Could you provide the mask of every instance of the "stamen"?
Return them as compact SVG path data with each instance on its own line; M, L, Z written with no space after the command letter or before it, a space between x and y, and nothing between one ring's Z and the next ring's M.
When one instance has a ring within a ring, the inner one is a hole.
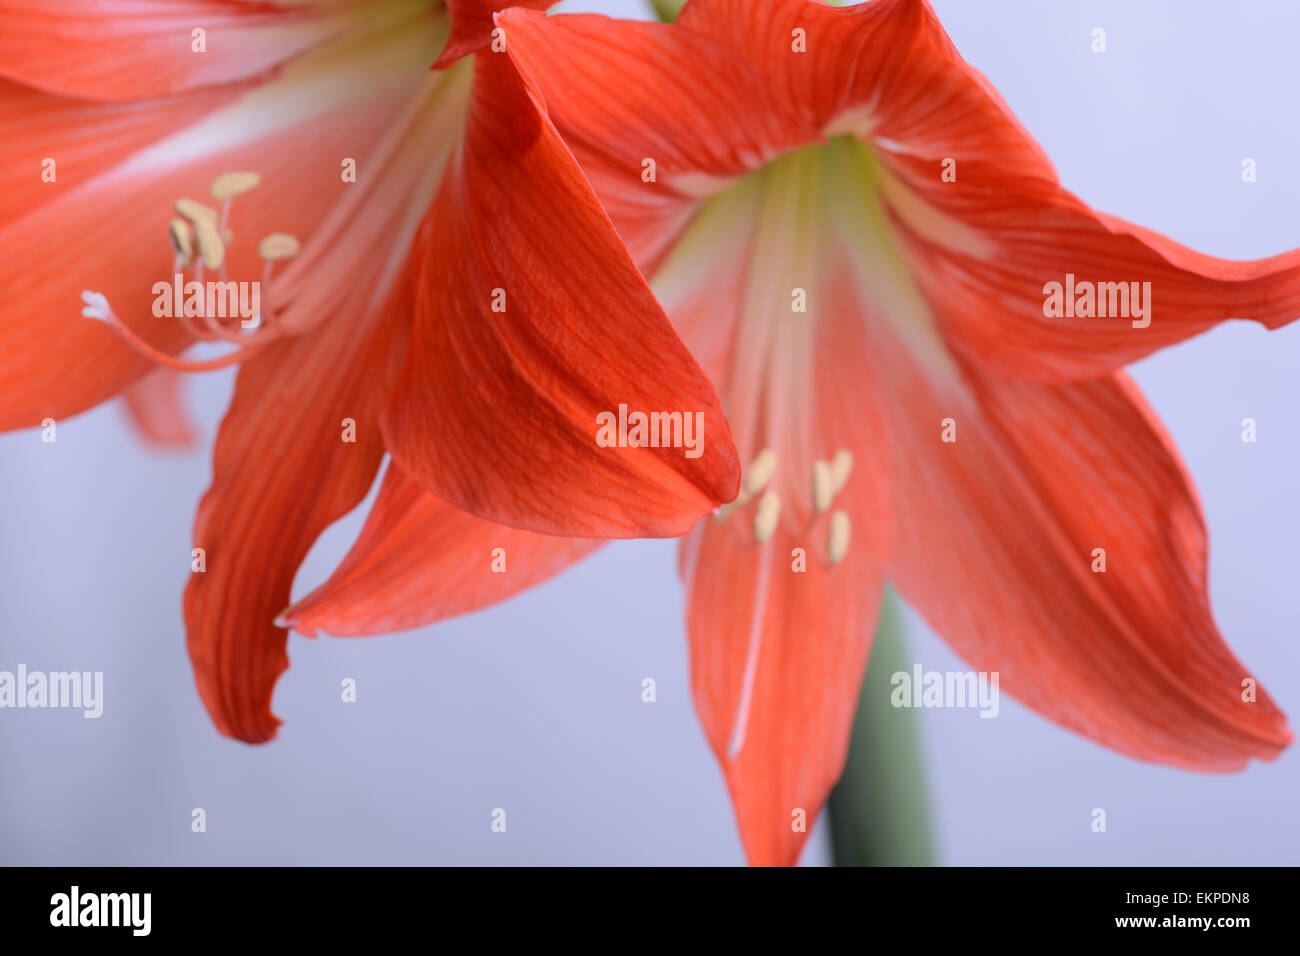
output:
M830 468L833 485L833 494L837 494L842 491L851 473L854 463L854 456L848 449L839 449L833 457L830 463Z
M185 220L178 218L173 218L169 226L169 235L175 252L180 258L181 267L187 267L192 263L194 250L190 227Z
M754 531L756 542L763 543L770 539L774 533L779 521L781 502L779 494L769 490L763 494L758 503L754 520Z
M744 473L742 481L742 488L743 498L755 495L765 487L774 475L777 462L775 453L769 447L759 453Z
M838 564L846 555L849 547L851 532L851 526L848 514L843 510L837 510L830 516L827 549L827 558L831 565Z
M221 175L211 184L210 193L213 199L222 202L226 201L251 190L260 184L260 175L254 172L230 172Z
M831 466L825 460L819 460L814 462L812 469L812 498L815 511L821 513L828 510L833 500L835 489Z
M109 324L125 342L141 354L158 364L182 371L208 371L239 363L267 343L283 337L286 330L262 327L272 316L269 301L263 301L262 313L250 319L241 317L238 330L225 321L230 317L207 314L201 307L194 316L182 309L177 318L187 333L200 341L223 341L240 346L227 354L205 361L189 361L160 350L146 342L117 316L104 295L87 290L83 295L83 315ZM227 282L226 253L235 236L226 226L234 197L259 186L261 176L252 172L230 172L217 177L209 188L213 198L222 203L220 213L201 202L185 197L176 200L174 207L177 216L169 224L169 236L174 249L173 272L178 273L193 264L195 281L202 287L206 270L217 271L222 282ZM262 285L268 287L274 262L296 256L302 247L294 236L274 232L259 243L259 252L264 260Z

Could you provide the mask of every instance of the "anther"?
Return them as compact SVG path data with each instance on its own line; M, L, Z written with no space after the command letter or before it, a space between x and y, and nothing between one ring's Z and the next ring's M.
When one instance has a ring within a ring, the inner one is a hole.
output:
M755 514L754 523L754 534L757 542L762 543L770 539L775 531L779 520L781 503L779 494L773 491L767 491L759 500Z
M185 220L178 218L173 218L169 226L169 234L172 245L176 253L181 259L182 266L187 267L192 263L194 251L190 227Z
M851 532L851 526L848 514L843 510L837 510L830 516L827 549L827 558L831 565L838 564L846 555L849 547Z
M203 218L194 222L194 228L198 245L200 256L204 266L210 269L219 269L224 260L225 248L215 221Z
M258 247L258 253L261 258L268 261L277 261L289 259L297 255L301 248L300 242L292 235L281 233L271 233L261 240Z
M819 460L813 463L812 472L812 498L815 511L821 513L828 510L833 500L835 489L831 466L825 460Z
M747 497L755 495L765 487L774 475L777 462L775 453L768 447L760 452L745 471L742 480L742 490L743 496Z
M260 176L255 172L230 172L221 175L211 184L210 193L213 199L219 201L226 201L251 190L260 184Z
M174 209L177 214L196 225L201 221L209 221L215 226L218 219L216 211L192 199L182 198L175 202Z
M846 449L839 449L833 457L830 463L830 468L832 479L832 491L834 495L842 491L851 473L854 463L853 453Z

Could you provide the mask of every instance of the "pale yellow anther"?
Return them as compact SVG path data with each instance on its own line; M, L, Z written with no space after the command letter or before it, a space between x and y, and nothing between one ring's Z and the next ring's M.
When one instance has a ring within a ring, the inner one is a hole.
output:
M200 221L209 221L215 226L218 216L216 211L198 201L187 198L182 198L175 201L174 208L176 213L197 226Z
M264 260L275 261L288 259L298 254L301 248L300 242L292 235L281 233L271 233L261 240L258 247L259 256Z
M187 267L192 263L194 250L189 224L184 219L174 218L169 225L169 236L175 252L181 259L183 266Z
M838 564L846 556L849 546L851 534L851 526L848 514L843 510L837 510L830 515L827 549L827 558L831 565Z
M830 469L832 480L832 493L837 494L844 489L853 467L854 458L851 452L846 449L839 449L833 457L830 463Z
M742 497L749 497L755 495L767 485L775 473L777 461L775 453L768 447L759 453L744 472L742 480Z
M219 269L224 261L225 248L214 220L202 218L194 222L194 228L199 250L200 256L204 266L210 269Z
M819 460L813 463L812 472L812 498L815 511L821 513L828 510L833 500L835 490L831 466L825 460Z
M760 543L768 541L774 533L779 521L781 502L779 494L769 490L759 499L754 518L754 533L756 541Z
M211 184L210 193L213 199L219 201L224 201L249 191L260 184L260 176L255 172L230 172L221 175Z

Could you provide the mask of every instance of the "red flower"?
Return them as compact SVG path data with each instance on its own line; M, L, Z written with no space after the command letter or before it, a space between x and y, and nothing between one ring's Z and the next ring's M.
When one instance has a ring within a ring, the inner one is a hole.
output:
M216 442L213 482L198 510L192 544L205 554L185 593L184 611L199 690L220 731L251 742L269 739L278 724L269 707L274 682L287 665L285 632L272 622L287 603L295 570L319 532L363 498L386 450L421 487L476 514L533 531L606 537L680 534L737 491L738 463L714 390L664 317L526 78L489 44L491 5L483 0L280 4L198 0L68 1L55 6L0 4L0 94L6 129L0 160L8 187L0 204L0 428L28 427L76 413L129 387L158 365L184 371L241 363L235 395ZM595 444L595 415L622 402L702 413L707 439L698 459L673 449L605 450ZM240 281L242 313L173 314L171 286ZM233 350L218 358L179 357L196 340L230 343ZM176 431L177 421L155 407L152 431ZM196 200L210 185L215 207Z
M1284 716L1265 693L1243 700L1244 669L1221 639L1208 608L1204 522L1194 489L1171 441L1121 366L1235 316L1276 327L1300 315L1300 252L1249 263L1216 260L1090 208L1061 186L1048 160L983 77L962 61L924 0L883 0L845 9L799 0L694 0L674 26L509 11L498 16L511 58L531 81L675 324L718 385L747 469L740 501L695 529L681 546L696 706L730 788L751 862L793 863L805 837L790 826L795 808L815 817L841 770L883 580L889 579L974 669L1000 672L1001 686L1057 723L1135 758L1196 770L1229 771L1276 755L1291 739ZM330 581L285 616L304 633L362 634L407 627L482 606L550 575L595 545L497 529L429 496L394 468L356 546ZM511 574L494 575L468 557L500 544L511 553ZM1053 308L1069 284L1075 309Z

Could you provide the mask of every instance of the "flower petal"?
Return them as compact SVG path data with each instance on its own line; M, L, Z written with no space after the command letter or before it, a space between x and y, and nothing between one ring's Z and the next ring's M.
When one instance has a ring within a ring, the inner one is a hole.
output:
M712 387L669 324L557 133L505 56L476 53L474 88L465 142L454 158L413 251L417 290L415 324L407 367L384 420L387 447L402 470L436 495L481 517L522 529L583 537L662 536L682 534L702 515L735 496L739 478L735 449ZM602 447L597 444L599 413L617 413L622 405L639 412L678 412L702 422L700 457L687 457L687 447Z
M159 368L145 376L125 391L124 397L129 419L137 432L146 442L160 448L175 449L187 449L194 446L196 439L196 428L184 404L183 375L167 368Z
M886 472L880 418L862 399L863 341L847 317L851 310L834 310L835 319L822 323L817 346L817 416L807 423L807 441L828 459L841 447L852 452L856 460L828 515L788 518L791 489L774 478L772 488L781 488L781 516L772 538L759 545L755 541L756 506L735 506L723 520L705 520L682 544L679 563L686 588L693 696L700 720L725 773L748 859L753 865L792 865L842 769L877 616L885 554L888 546ZM830 564L831 524L848 519L852 537L840 563ZM777 458L793 449L782 445Z
M765 75L727 45L693 30L661 24L619 20L596 15L544 15L513 9L501 14L498 21L508 32L508 53L545 99L548 113L606 208L638 265L649 275L676 235L689 222L700 198L784 151L818 139L818 131L793 112Z
M295 570L321 531L365 497L384 452L376 419L396 374L409 303L398 290L381 313L370 317L364 309L377 274L358 284L343 320L330 322L308 335L272 345L242 366L232 402L218 436L214 455L213 482L198 506L192 546L205 550L206 571L192 574L183 601L189 648L199 692L218 730L249 743L272 739L279 723L269 707L275 682L287 665L286 632L272 622L289 601ZM350 421L354 440L347 440Z
M451 26L450 36L433 68L442 68L486 46L492 38L495 29L494 14L504 8L499 0L445 0ZM510 6L535 10L547 10L557 0L521 0Z
M600 546L603 541L559 537L522 531L479 519L431 495L395 467L389 467L360 536L331 577L281 616L281 623L314 638L319 630L335 636L360 636L410 629L492 605L553 577Z
M87 183L138 151L239 97L248 87L235 85L155 100L123 103L101 103L58 96L0 79L0 121L7 133L0 143L0 227L58 197L71 184Z
M1254 702L1243 702L1243 682L1253 675L1232 655L1213 622L1207 593L1205 528L1198 499L1168 437L1134 386L1123 374L1068 384L1017 383L970 368L963 383L941 384L919 372L905 350L881 333L871 369L889 413L895 475L889 577L943 638L976 670L1000 672L1001 687L1052 720L1132 757L1190 769L1224 771L1241 769L1250 758L1271 759L1291 740L1284 716L1262 689Z
M265 72L337 34L360 16L360 10L345 11L322 4L284 5L206 0L61 0L57 3L34 4L21 0L0 0L0 74L47 91L96 100L121 100L151 97L242 80ZM196 50L196 29L204 30L202 51Z
M761 16L755 16L751 0L692 0L676 23L709 36L762 68L780 97L801 113L807 123L825 134L856 133L888 144L896 152L938 159L948 156L997 163L1009 175L1056 180L1051 163L986 79L961 59L926 0L881 0L842 7L806 0L764 0Z
M894 171L883 196L905 255L951 347L1002 375L1041 381L1064 381L1107 373L1232 318L1253 319L1272 329L1300 318L1300 250L1252 262L1229 261L1198 253L1158 234L1096 211L1058 185L1040 180L1021 180L973 163L964 165L956 183L939 183L931 162L891 156L885 162Z

